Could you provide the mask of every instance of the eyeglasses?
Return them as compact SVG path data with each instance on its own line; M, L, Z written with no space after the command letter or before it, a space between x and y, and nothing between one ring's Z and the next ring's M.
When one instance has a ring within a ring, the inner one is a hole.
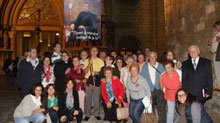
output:
M187 95L185 94L180 94L182 95L178 95L178 97L182 97Z

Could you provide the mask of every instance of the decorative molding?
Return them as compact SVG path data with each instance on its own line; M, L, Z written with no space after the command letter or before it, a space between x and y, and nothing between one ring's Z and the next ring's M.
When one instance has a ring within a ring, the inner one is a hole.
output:
M38 25L38 20L39 22L39 25L53 26L57 26L60 25L60 21L59 18L56 13L50 1L46 0L27 0L24 4L21 10L20 11L17 21L17 24L15 25L22 26L29 26ZM41 10L40 13L41 17L40 21L39 21L38 16L38 12L39 8Z

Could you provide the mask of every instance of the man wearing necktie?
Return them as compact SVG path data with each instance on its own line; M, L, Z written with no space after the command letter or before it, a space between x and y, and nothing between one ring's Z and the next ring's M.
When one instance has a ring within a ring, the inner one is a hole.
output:
M191 57L191 59L189 59L183 62L182 67L182 87L188 89L190 93L197 97L198 100L203 104L205 103L206 99L211 97L212 95L213 86L212 69L211 61L205 58L199 57L200 51L197 45L193 45L189 47L189 53Z

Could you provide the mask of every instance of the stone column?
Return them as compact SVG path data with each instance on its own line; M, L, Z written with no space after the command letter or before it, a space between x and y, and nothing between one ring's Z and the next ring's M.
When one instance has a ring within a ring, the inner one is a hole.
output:
M66 44L65 40L63 40L63 35L64 33L63 32L64 30L62 26L59 32L59 38L58 43L61 44L63 50L64 49L66 48L65 44Z
M23 46L23 37L22 32L18 32L16 35L16 43L17 41L16 45L17 43L16 47L17 45L16 50L16 56L21 57L23 54L23 50L22 52Z
M8 43L8 32L6 32L8 31L4 32L3 37L3 49L7 49Z
M9 33L10 40L11 38L10 43L10 48L9 48L12 52L12 57L14 60L15 56L15 48L16 34L16 30L15 32L14 30Z

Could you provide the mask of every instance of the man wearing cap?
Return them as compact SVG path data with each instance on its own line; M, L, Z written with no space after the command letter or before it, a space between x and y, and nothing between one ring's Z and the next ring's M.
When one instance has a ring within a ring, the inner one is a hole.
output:
M216 79L218 86L219 88L220 86L220 47L219 43L220 39L220 21L216 21L213 27L214 27L214 29L211 37L208 41L208 45L209 45L213 46L211 48L211 50L214 55L214 64Z

